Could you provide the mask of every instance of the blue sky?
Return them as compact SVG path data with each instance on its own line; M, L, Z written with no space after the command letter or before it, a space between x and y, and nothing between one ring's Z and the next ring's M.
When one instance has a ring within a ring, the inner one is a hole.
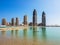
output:
M28 22L32 22L32 17L33 15L32 14L34 9L38 10L37 11L38 21L39 24L41 22L42 14L43 11L45 11L46 15L46 21L47 25L56 25L54 24L60 25L60 0L0 0L0 23L1 25L1 20L2 18L6 18L7 22L10 22L11 20L11 18L15 17L14 18L18 17L21 24L23 21L23 16L26 15L28 16Z

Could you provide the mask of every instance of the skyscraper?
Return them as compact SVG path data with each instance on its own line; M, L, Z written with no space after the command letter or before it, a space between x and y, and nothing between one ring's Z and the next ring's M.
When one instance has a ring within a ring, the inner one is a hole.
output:
M46 16L44 15L46 15L44 11L42 13L42 26L46 26Z
M33 26L36 26L37 24L37 13L36 9L34 9L33 14Z
M24 16L24 22L23 20L24 25L27 25L27 15Z
M15 25L14 18L12 18L11 21L11 25L14 26Z
M6 25L7 23L5 18L3 18L2 21L2 25Z
M19 24L19 20L16 16L16 21L15 25L18 26Z

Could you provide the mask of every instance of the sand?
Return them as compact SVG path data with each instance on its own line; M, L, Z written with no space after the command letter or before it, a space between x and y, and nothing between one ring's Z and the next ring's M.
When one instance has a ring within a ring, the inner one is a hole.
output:
M11 26L10 27L0 28L0 31L12 30L16 30L28 28L28 26L13 26L15 27Z

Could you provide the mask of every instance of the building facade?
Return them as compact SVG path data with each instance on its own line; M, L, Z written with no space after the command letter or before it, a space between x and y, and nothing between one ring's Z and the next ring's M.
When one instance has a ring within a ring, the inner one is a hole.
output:
M5 18L3 18L2 21L2 25L6 25L7 23Z
M11 21L11 26L15 26L14 18L12 18Z
M46 16L44 15L46 15L44 11L42 13L42 26L46 26Z
M18 26L19 26L19 20L16 16L16 21L15 25Z
M37 24L37 13L36 9L34 9L33 14L33 26L36 26Z
M28 24L27 19L27 15L25 15L24 18L23 24L26 25Z

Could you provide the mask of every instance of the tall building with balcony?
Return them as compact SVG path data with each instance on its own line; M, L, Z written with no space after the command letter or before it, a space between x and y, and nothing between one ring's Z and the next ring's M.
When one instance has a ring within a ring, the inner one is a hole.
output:
M33 26L36 26L37 24L37 13L36 9L34 9L33 14Z
M5 18L3 18L2 21L2 25L6 25L7 23Z
M15 25L18 26L19 26L19 20L16 16L16 21Z
M28 24L27 19L27 15L25 15L24 18L23 24L26 25Z
M46 16L44 15L46 15L44 11L42 13L42 26L46 26Z

